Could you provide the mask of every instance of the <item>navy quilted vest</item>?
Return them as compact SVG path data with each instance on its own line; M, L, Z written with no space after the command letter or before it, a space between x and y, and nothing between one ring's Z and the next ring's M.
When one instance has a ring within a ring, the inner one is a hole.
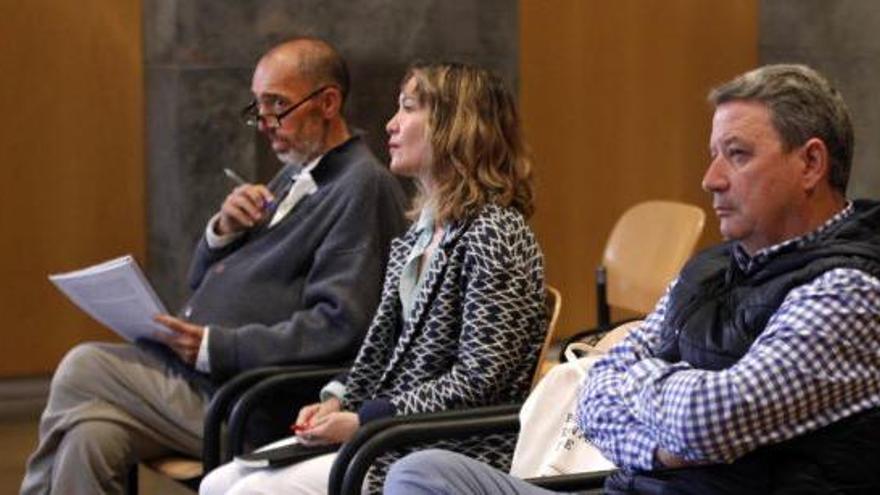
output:
M658 356L671 362L686 361L698 369L719 370L729 368L745 354L790 290L807 283L829 270L837 268L856 268L880 277L880 202L856 201L854 213L815 242L803 247L789 246L782 252L774 254L771 261L748 275L742 272L732 258L730 243L703 251L685 266L671 295ZM873 410L856 415L817 431L780 444L760 449L728 465L713 466L644 473L619 472L606 483L607 493L691 494L804 493L857 493L880 486L880 412Z
M734 261L730 252L732 245L728 243L702 252L685 266L671 295L662 337L663 343L657 356L671 362L683 360L700 369L719 370L727 368L742 358L791 289L808 283L825 272L837 268L854 268L880 277L880 215L880 203L857 202L854 214L824 235L823 240L801 248L791 244L782 252L774 254L770 262L747 275L742 272Z

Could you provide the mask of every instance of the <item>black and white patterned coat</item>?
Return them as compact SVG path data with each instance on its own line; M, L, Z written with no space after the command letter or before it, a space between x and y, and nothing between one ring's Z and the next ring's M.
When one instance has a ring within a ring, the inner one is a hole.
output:
M399 278L407 256L418 237L414 228L393 242L380 305L346 382L346 408L356 410L364 400L380 398L390 400L399 415L502 404L525 400L546 329L543 264L542 255L532 232L521 215L514 209L488 205L473 219L451 225L436 251L413 305L413 317L404 321L399 294ZM482 460L502 469L508 469L515 439L514 435L492 435L462 441L435 443L430 446L451 449ZM370 491L378 490L388 465L405 452L380 458L368 476Z

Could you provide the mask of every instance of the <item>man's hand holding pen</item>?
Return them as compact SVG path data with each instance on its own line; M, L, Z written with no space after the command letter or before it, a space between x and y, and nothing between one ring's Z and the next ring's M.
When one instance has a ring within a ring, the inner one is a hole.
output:
M263 184L249 184L231 170L225 168L224 172L239 185L227 196L222 205L219 214L219 220L216 224L217 235L226 235L240 232L247 230L264 221L271 211L269 207L275 199L272 193Z

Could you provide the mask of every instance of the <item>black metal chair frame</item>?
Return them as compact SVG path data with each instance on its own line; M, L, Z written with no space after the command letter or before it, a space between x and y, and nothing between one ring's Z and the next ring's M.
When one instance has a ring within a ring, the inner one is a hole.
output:
M225 384L216 392L209 405L205 420L202 461L203 472L207 473L220 465L245 452L245 430L252 414L268 398L280 395L292 390L314 390L313 400L318 400L318 390L334 377L346 371L347 367L304 366L281 366L261 368L242 373ZM427 420L448 422L446 428L452 428L460 416L466 425L474 418L510 410L514 416L522 404L394 417L375 421L361 428L350 441L342 446L330 477L330 494L353 489L343 487L343 483L358 487L356 493L360 493L360 484L375 456L370 457L369 450L360 453L361 446L372 439L374 433L384 438L383 429L392 426L406 428L409 422ZM394 433L392 438L402 438L396 446L417 440L420 433L409 440ZM137 486L137 465L130 474L130 486ZM182 482L193 488L197 488L200 478ZM224 423L227 427L225 450L221 439ZM484 425L479 426L491 429L469 433L491 433L492 424ZM355 467L356 474L347 475L351 461ZM136 493L136 489L128 493Z
M350 441L341 447L330 473L328 491L330 495L359 494L366 474L375 459L384 453L399 447L433 440L465 438L477 434L514 433L519 431L518 414L521 404L505 405L383 418L362 426ZM255 370L224 387L223 393L218 392L211 404L211 434L220 432L223 418L228 416L227 427L228 447L222 456L219 449L219 433L209 443L206 436L204 460L206 472L244 452L244 426L252 413L262 401L292 388L309 387L323 384L347 368L299 369L279 368L268 370ZM604 477L594 474L542 479L537 482L542 486L563 489L579 483L587 489L601 487ZM206 433L209 427L206 420Z
M308 396L299 406L303 406L319 400L318 393L322 387L336 376L348 370L348 366L342 367L335 367L289 368L266 376L254 383L239 394L237 399L229 411L227 426L227 434L228 448L221 462L228 462L235 456L245 452L245 429L251 416L263 402L272 396L285 393L295 387L298 394ZM218 465L205 463L206 470L214 468ZM291 410L291 420L295 418L296 410Z
M604 334L623 324L644 318L644 315L616 320L611 320L611 308L607 301L607 273L605 267L600 265L596 270L595 277L597 325L594 327L578 331L564 339L558 350L558 361L565 362L564 351L571 343L589 339L593 339L597 340Z
M366 474L375 459L384 453L403 446L435 440L465 438L476 434L515 433L519 431L519 411L521 404L506 405L383 418L361 427L350 441L342 446L331 470L328 489L330 495L359 495ZM245 451L245 427L252 414L264 400L293 389L312 389L316 398L319 387L348 368L342 367L295 366L262 368L243 373L223 386L211 400L206 417L203 462L205 473ZM590 493L600 490L609 472L600 472L532 479L526 481L552 490L583 491ZM227 426L227 448L221 451L222 444L221 437L224 422ZM199 480L194 480L186 484L195 489Z
M513 404L472 409L386 418L370 423L359 429L353 438L342 447L331 471L328 490L329 495L360 495L364 478L370 466L382 454L402 446L434 440L464 438L478 434L514 433L519 431L519 404ZM602 489L605 479L612 471L598 472L529 479L530 483L552 490L577 491L592 493Z
M295 384L299 390L310 389L314 391L313 398L317 402L319 389L334 377L347 370L347 366L303 365L263 367L241 373L224 384L214 394L207 407L203 432L203 442L202 457L203 473L207 473L245 451L246 445L246 427L251 416L269 393L279 393L279 389ZM138 484L138 466L136 465L130 470L126 484L126 494L136 495ZM201 476L190 480L175 480L193 489L197 489ZM225 449L223 438L225 424L226 436Z

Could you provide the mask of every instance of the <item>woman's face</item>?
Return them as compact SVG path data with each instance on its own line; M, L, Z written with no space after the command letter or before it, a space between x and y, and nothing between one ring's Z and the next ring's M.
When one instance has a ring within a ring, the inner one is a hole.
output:
M428 109L420 103L415 92L416 81L411 77L403 86L399 96L397 113L389 120L386 126L386 130L389 135L390 170L397 175L415 178L421 182L424 187L430 187L430 175L432 151L430 142L428 138Z

